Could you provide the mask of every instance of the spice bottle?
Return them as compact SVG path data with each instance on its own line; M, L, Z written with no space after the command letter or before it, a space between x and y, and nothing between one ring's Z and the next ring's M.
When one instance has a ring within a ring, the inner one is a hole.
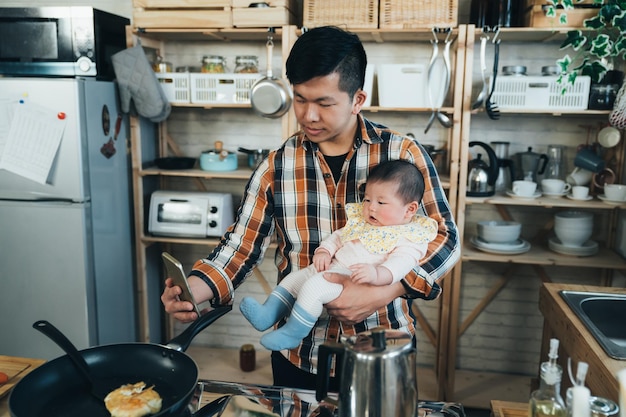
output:
M240 358L240 369L245 372L250 372L254 370L256 365L255 349L252 344L245 344L241 346L239 354Z

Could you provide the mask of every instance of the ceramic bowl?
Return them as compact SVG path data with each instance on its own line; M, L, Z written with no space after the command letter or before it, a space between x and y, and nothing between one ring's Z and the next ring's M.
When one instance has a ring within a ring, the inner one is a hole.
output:
M517 241L519 239L521 232L521 223L512 221L503 221L492 220L488 221L482 221L477 223L477 229L478 237L486 242L495 243L509 243Z
M570 210L555 214L554 223L554 232L562 244L570 246L580 246L587 242L591 236L593 231L593 214L588 212Z

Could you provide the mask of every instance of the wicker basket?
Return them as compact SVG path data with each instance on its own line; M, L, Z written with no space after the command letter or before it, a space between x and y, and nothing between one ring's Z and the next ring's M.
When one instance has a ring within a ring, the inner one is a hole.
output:
M420 28L443 27L456 27L458 24L458 0L380 0L380 29L407 29Z
M327 25L335 25L349 30L356 29L374 29L378 28L378 0L304 0L303 7L303 26L310 28Z

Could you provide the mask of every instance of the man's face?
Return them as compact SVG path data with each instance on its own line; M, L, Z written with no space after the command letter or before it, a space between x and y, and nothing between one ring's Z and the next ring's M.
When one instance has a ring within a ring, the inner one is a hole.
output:
M303 83L294 85L294 111L297 119L309 140L319 145L323 153L325 149L334 149L338 146L342 147L351 146L354 140L356 125L356 116L361 109L367 95L360 89L351 100L348 93L339 89L339 73L333 73L327 76L317 77Z

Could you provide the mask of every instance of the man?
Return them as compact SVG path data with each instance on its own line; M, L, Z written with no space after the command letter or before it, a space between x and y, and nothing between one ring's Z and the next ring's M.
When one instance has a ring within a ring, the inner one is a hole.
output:
M326 341L337 340L341 334L350 335L380 326L415 333L414 325L409 313L408 298L435 299L441 291L436 281L450 271L460 256L457 230L434 165L424 149L414 140L367 120L359 113L367 96L363 89L367 56L358 37L335 27L320 27L305 32L294 44L286 63L287 76L294 90L294 112L302 129L269 155L253 174L247 185L234 225L229 228L218 247L205 259L197 261L188 279L197 302L212 300L213 306L231 303L234 291L260 262L275 231L278 241L275 262L279 272L279 280L291 272L308 267L319 242L346 223L345 204L360 201L359 188L365 181L370 169L386 159L404 159L416 165L425 178L425 191L420 210L438 222L438 236L429 244L427 254L416 268L399 283L383 287L354 283L339 274L327 274L328 281L339 282L345 287L340 296L330 303L312 330L295 349L272 353L272 366L275 385L314 389L318 346ZM184 323L197 318L190 304L176 300L181 291L168 280L161 298L167 312Z

